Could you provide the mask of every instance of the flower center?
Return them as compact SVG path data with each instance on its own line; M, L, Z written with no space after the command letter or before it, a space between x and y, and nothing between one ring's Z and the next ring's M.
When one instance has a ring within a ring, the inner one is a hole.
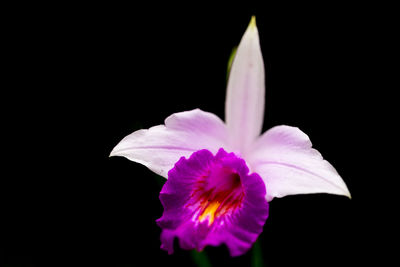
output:
M268 216L269 206L265 198L266 188L262 178L256 173L249 174L249 170L244 160L238 157L233 153L228 153L221 147L215 156L211 151L205 149L194 152L188 159L181 157L168 174L168 178L160 193L160 199L164 209L163 216L156 222L162 229L161 240L163 249L173 252L174 242L175 237L179 238L180 246L185 249L196 249L200 252L206 245L213 245L226 244L233 256L241 255L249 249L261 232Z
M194 214L193 219L202 222L207 219L210 226L218 218L223 215L228 215L241 206L244 196L244 191L239 174L230 169L219 164L215 164L205 175L201 176L195 184L191 196L191 200L187 205L194 208Z

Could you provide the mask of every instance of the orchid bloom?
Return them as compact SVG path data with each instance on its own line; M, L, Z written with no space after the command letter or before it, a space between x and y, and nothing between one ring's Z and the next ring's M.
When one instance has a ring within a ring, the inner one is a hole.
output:
M265 93L264 66L255 19L253 16L251 21L241 40L230 70L225 107L225 123L214 114L197 109L173 114L166 119L164 124L136 131L124 138L111 152L111 156L123 156L133 161L144 165L154 172L168 179L160 192L160 199L164 209L163 215L156 223L162 228L161 239L161 248L172 254L174 239L178 237L181 248L202 250L207 245L217 246L223 244L227 246L232 256L238 256L248 251L261 233L269 212L269 202L275 197L298 194L327 193L351 197L344 182L332 165L322 158L321 154L313 148L309 137L298 128L284 125L274 127L261 135L264 111Z

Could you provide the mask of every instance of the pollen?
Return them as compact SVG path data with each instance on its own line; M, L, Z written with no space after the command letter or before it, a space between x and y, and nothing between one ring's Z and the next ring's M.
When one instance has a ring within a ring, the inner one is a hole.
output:
M221 203L220 203L216 201L208 204L199 217L199 221L202 222L207 218L208 218L208 222L210 226L214 221L216 214L217 209L219 208Z

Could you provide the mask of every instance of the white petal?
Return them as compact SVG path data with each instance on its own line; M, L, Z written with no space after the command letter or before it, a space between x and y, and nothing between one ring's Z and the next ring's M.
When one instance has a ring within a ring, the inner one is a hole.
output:
M264 65L259 40L258 31L255 22L255 18L253 17L239 45L230 71L227 89L225 112L225 118L229 133L231 137L230 141L233 147L238 150L243 152L247 146L251 144L261 133L264 113L265 93L265 88Z
M217 152L219 148L224 147L227 136L225 124L214 114L195 109L195 110L172 114L165 121L165 125L161 125L155 126L147 130L138 130L127 136L113 149L110 156L123 156L135 162L141 163L156 173L166 178L169 171L182 156L188 157L194 152L201 149L209 149L213 154Z
M350 198L350 193L345 183L331 164L322 158L321 154L316 150L312 148L311 142L306 134L296 127L284 126L277 126L264 133L254 144L251 151L246 155L246 159L254 172L257 172L263 179L266 185L267 191L267 200L270 201L274 197L282 197L287 195L315 193L326 193L342 195L346 196Z

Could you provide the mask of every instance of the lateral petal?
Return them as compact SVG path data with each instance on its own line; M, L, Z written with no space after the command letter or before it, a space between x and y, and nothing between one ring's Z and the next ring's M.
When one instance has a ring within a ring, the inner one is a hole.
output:
M247 146L253 142L261 132L263 123L265 96L265 84L264 65L260 45L258 33L254 16L251 21L246 31L243 36L239 45L230 71L228 83L225 110L225 119L229 133L231 138L230 142L235 149L243 152Z
M144 165L154 172L166 178L168 177L167 173L182 156L187 157L197 150L203 149L207 149L215 153L222 147L226 147L227 132L226 127L222 120L212 113L206 112L199 109L188 111L173 114L165 120L165 125L161 125L155 126L149 129L144 129L136 131L122 139L118 145L112 151L110 156L123 156L133 161Z
M259 173L268 188L267 193L267 200L269 201L276 197L282 197L287 195L317 193L327 193L347 196L351 198L350 192L343 180L332 165L328 161L324 160L319 152L312 148L312 144L308 136L299 129L295 127L285 126L277 126L264 133L253 145L251 151L246 155L246 159L249 163L253 171Z

